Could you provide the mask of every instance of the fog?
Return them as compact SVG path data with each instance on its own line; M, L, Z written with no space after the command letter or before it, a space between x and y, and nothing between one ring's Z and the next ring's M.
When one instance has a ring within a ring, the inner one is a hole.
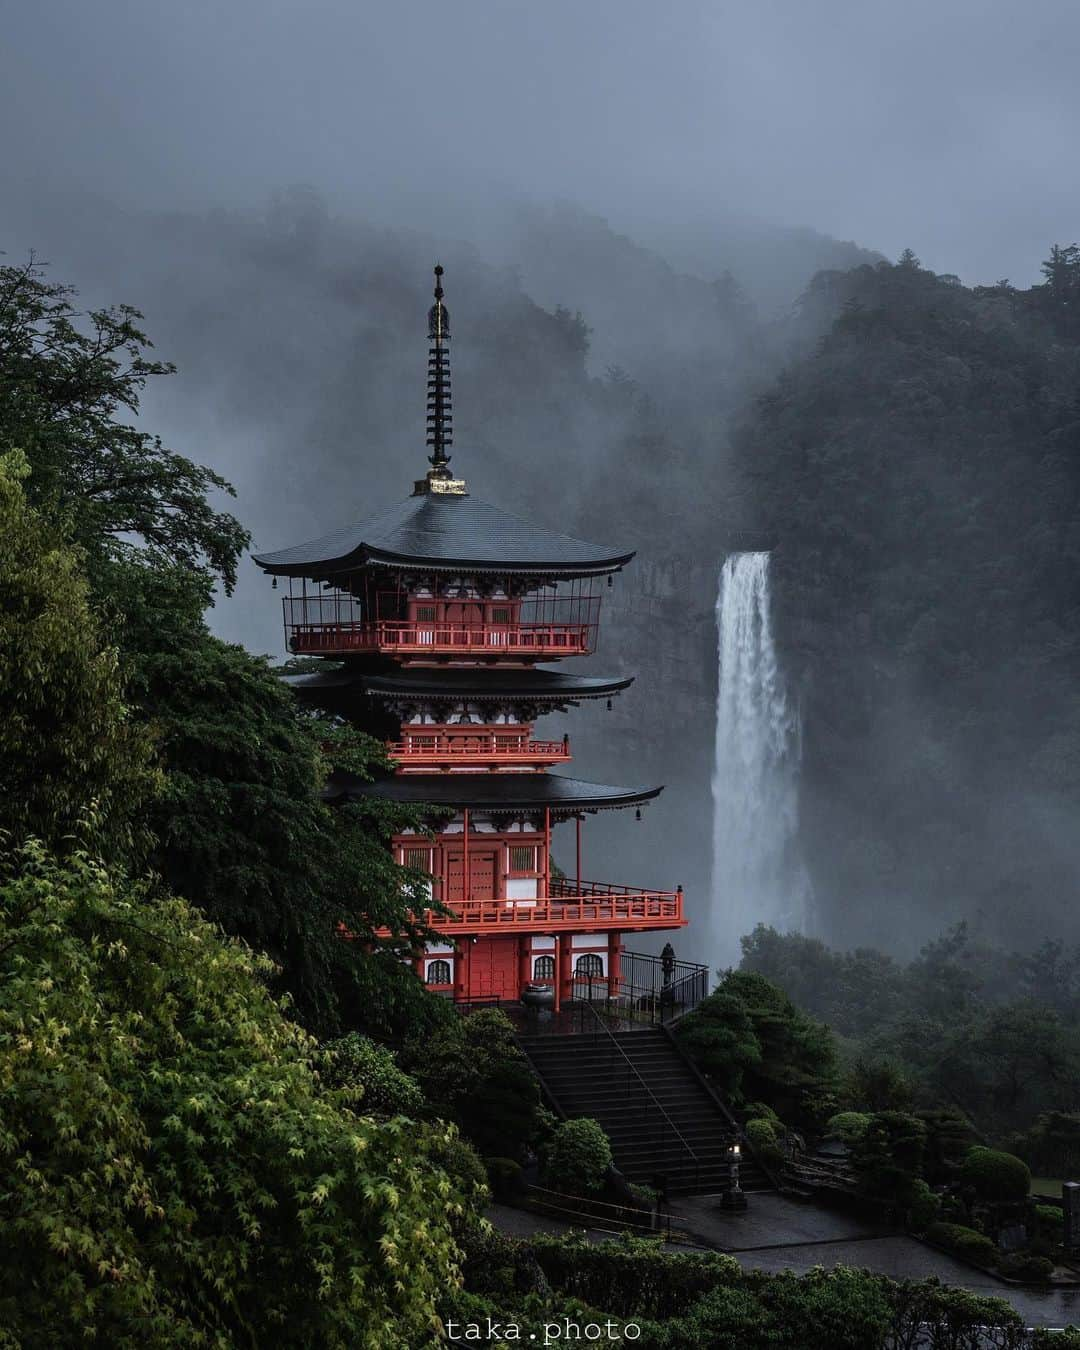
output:
M975 282L1035 283L1050 242L1070 242L1080 215L1073 134L1080 110L1073 55L1080 17L1068 3L909 4L679 3L418 4L260 3L156 5L46 0L39 7L8 7L0 117L8 132L0 175L0 247L15 261L32 249L91 303L128 301L143 311L158 354L180 370L147 390L142 421L176 450L222 470L238 487L236 511L265 550L323 533L401 497L423 469L424 322L433 261L443 261L454 330L455 464L478 495L567 531L639 548L639 558L614 594L596 672L640 671L639 682L610 717L586 708L568 719L583 778L670 785L638 829L613 816L589 824L595 874L655 885L685 884L696 923L709 900L715 579L730 530L754 527L754 512L729 475L732 426L787 362L819 336L790 318L813 274L914 249L928 268ZM247 562L235 598L218 600L213 628L255 651L282 654L280 615L265 579ZM937 929L942 914L923 896L915 918L882 912L857 933L894 944ZM1060 806L1033 799L1040 848ZM713 285L729 270L742 292ZM574 313L591 329L586 351Z

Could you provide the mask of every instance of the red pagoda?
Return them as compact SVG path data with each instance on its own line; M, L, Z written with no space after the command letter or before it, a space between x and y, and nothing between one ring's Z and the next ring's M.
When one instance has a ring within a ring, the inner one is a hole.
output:
M684 927L682 888L667 892L581 880L581 824L585 815L604 810L638 809L662 789L600 785L551 771L571 759L569 739L534 739L534 724L542 714L617 695L632 682L567 674L542 663L591 654L597 639L601 585L634 556L553 532L478 500L449 468L452 439L448 313L443 302L442 267L436 267L435 303L430 310L427 417L430 469L409 498L355 525L255 560L265 572L290 579L283 615L289 652L326 659L328 669L290 678L297 694L390 739L397 772L375 783L335 774L325 790L332 801L368 795L442 808L431 834L404 833L393 840L399 862L430 873L432 894L451 911L422 917L443 939L416 956L416 971L430 988L462 1001L548 996L556 1009L576 996L619 998L624 992L622 935ZM567 820L575 823L577 867L573 878L557 874L551 863L552 830Z

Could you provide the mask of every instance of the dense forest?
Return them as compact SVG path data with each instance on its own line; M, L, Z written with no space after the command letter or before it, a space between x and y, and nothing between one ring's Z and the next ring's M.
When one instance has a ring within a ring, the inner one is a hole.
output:
M1080 251L1054 247L1041 285L1019 292L1005 283L971 289L924 271L914 258L817 276L802 299L799 320L824 333L812 352L786 369L746 420L738 436L738 459L762 525L775 534L778 623L789 671L801 698L805 744L802 802L804 844L829 937L840 946L872 936L888 943L965 916L980 932L1023 945L1046 935L1071 935L1080 845L1074 823L1080 791L1080 726L1077 701L1080 453Z

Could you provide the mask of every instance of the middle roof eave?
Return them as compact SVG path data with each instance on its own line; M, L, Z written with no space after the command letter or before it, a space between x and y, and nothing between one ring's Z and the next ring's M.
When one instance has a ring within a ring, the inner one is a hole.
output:
M325 800L338 802L372 797L412 805L471 809L498 814L549 808L555 816L631 807L652 800L663 790L662 786L632 788L592 783L552 773L512 773L402 774L369 782L339 771L330 777L323 792Z

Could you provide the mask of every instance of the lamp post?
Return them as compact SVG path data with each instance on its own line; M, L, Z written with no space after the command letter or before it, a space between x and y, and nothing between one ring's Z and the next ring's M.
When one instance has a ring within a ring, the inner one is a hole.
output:
M735 1211L745 1210L747 1206L747 1200L745 1192L741 1189L739 1176L741 1160L741 1146L735 1141L729 1151L729 1188L725 1193L723 1199L723 1208Z

